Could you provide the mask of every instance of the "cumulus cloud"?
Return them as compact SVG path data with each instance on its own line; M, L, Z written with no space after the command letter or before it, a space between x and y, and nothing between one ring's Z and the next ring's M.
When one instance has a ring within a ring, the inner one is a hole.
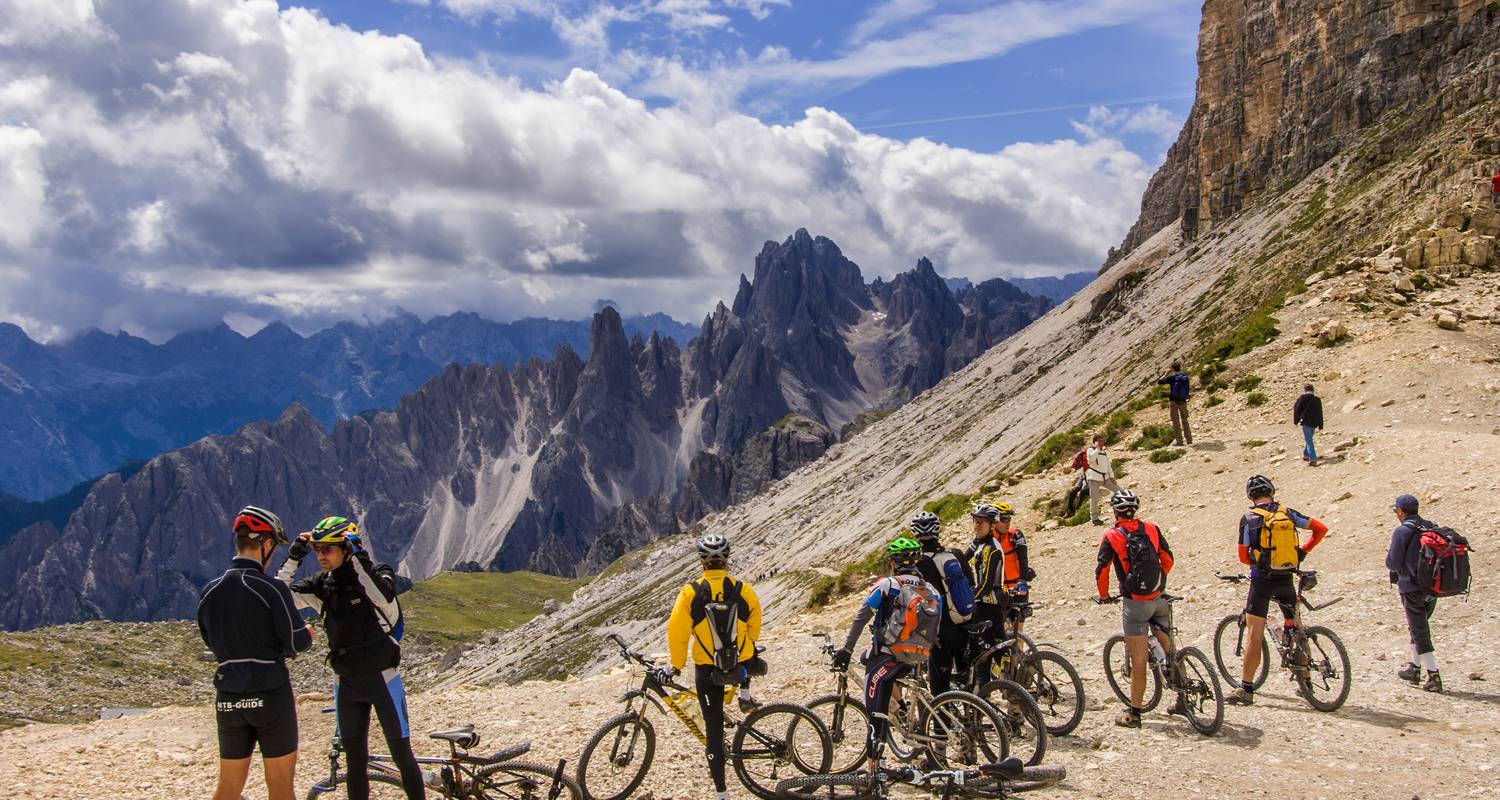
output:
M992 154L862 133L834 112L813 108L793 124L770 125L740 114L649 107L586 70L537 89L470 63L434 60L410 37L354 32L300 8L280 9L268 0L116 0L83 5L90 13L29 25L90 35L59 35L0 53L0 183L8 212L0 221L0 319L22 320L38 335L60 335L93 325L159 337L209 320L283 318L309 326L340 318L379 317L398 305L424 315L469 308L502 319L526 314L583 315L597 297L614 297L628 310L662 310L695 319L731 289L762 243L803 227L833 238L872 275L905 270L924 253L957 275L1042 274L1092 268L1129 225L1150 169L1109 136L1012 145ZM18 0L0 0L0 37L14 35Z
M1184 118L1167 110L1153 101L1137 108L1113 108L1103 105L1090 106L1086 120L1074 123L1074 128L1086 136L1095 138L1123 133L1142 135L1152 140L1163 151L1173 143L1184 125Z

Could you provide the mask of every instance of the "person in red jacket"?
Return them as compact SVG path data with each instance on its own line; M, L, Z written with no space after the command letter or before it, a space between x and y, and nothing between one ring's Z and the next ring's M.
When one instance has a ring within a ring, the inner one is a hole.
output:
M1500 168L1497 168L1491 179L1491 195L1492 207L1500 207Z
M1293 627L1298 595L1293 576L1303 557L1322 541L1328 530L1325 524L1284 506L1274 500L1275 485L1265 476L1256 475L1247 480L1246 493L1253 505L1239 523L1238 561L1250 567L1250 586L1245 607L1247 638L1241 684L1225 700L1233 705L1253 705L1254 676L1259 668L1269 603L1275 599L1282 613L1284 629ZM1274 536L1278 525L1291 537L1288 545L1295 555L1285 563L1276 563ZM1297 529L1309 529L1310 535L1305 543L1297 543Z
M1160 642L1169 664L1175 658L1167 631L1170 627L1170 604L1162 597L1167 576L1174 564L1172 552L1159 527L1153 523L1135 518L1141 501L1131 490L1119 489L1109 499L1115 515L1115 524L1104 532L1098 552L1096 575L1099 603L1111 602L1109 571L1113 567L1121 587L1122 623L1132 670L1130 708L1114 721L1120 727L1139 728L1145 688L1150 634L1154 633ZM1131 564L1132 543L1139 554L1143 542L1149 555L1154 551L1156 564ZM1168 710L1169 714L1181 713L1180 700ZM1147 586L1132 586L1148 576L1154 576Z

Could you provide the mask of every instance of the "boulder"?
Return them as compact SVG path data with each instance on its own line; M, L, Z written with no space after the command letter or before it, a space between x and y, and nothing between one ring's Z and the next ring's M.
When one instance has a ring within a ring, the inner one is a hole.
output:
M1404 275L1392 275L1391 283L1394 291L1407 295L1416 293L1417 290L1412 280Z
M1468 217L1462 206L1456 206L1446 209L1440 213L1435 222L1437 226L1442 228L1459 229L1464 228L1468 221Z
M1475 236L1464 240L1463 245L1463 262L1469 266L1480 267L1488 265L1494 256L1494 243L1492 239Z
M1500 236L1500 211L1492 208L1480 208L1472 212L1470 223L1470 231L1475 234L1483 236Z
M1460 330L1460 319L1454 312L1447 310L1443 310L1438 312L1435 316L1435 322L1439 328L1447 330Z
M1342 320L1335 319L1327 322L1317 333L1317 341L1320 346L1326 346L1334 344L1348 337L1348 328Z

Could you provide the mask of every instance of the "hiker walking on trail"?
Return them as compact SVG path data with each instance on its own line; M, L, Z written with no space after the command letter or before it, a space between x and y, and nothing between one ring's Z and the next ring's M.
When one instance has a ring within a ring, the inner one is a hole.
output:
M1189 423L1187 405L1190 394L1190 376L1182 371L1180 362L1173 361L1169 371L1157 381L1157 385L1167 385L1169 389L1168 393L1171 419L1174 435L1174 446L1192 445L1192 435Z
M1295 402L1293 412L1293 424L1301 427L1304 438L1304 449L1302 457L1310 466L1317 466L1317 455L1314 442L1314 434L1323 428L1324 422L1321 399L1315 395L1313 384L1305 384L1303 393Z
M240 799L250 770L252 754L258 744L264 764L266 787L270 800L291 800L298 747L296 706L285 659L312 647L313 633L298 614L287 584L266 574L267 567L279 546L288 542L283 526L276 514L255 506L246 506L231 524L236 554L228 571L208 584L201 597L197 612L200 634L218 662L213 681L216 691L215 707L220 759L218 783L212 800Z
M1404 494L1397 498L1391 508L1398 520L1386 556L1386 562L1391 582L1397 585L1410 636L1409 662L1398 672L1398 678L1417 685L1423 668L1427 670L1427 680L1421 687L1428 692L1442 693L1442 684L1431 633L1430 620L1435 610L1437 597L1427 591L1418 579L1421 557L1423 531L1436 529L1433 524L1419 515L1419 501L1414 495Z
M1115 478L1111 459L1106 451L1104 436L1097 433L1093 438L1092 443L1086 452L1086 460L1085 477L1088 484L1089 508L1092 524L1099 526L1106 524L1099 514L1099 503L1106 498L1106 491L1111 492L1121 489Z

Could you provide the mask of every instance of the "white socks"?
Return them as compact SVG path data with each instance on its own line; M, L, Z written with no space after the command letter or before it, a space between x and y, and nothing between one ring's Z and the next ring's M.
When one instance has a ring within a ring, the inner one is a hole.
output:
M1429 672L1439 672L1435 651L1426 653L1420 654L1416 658L1420 659L1417 663Z
M1416 645L1409 645L1409 658L1408 663L1420 666L1419 657Z

